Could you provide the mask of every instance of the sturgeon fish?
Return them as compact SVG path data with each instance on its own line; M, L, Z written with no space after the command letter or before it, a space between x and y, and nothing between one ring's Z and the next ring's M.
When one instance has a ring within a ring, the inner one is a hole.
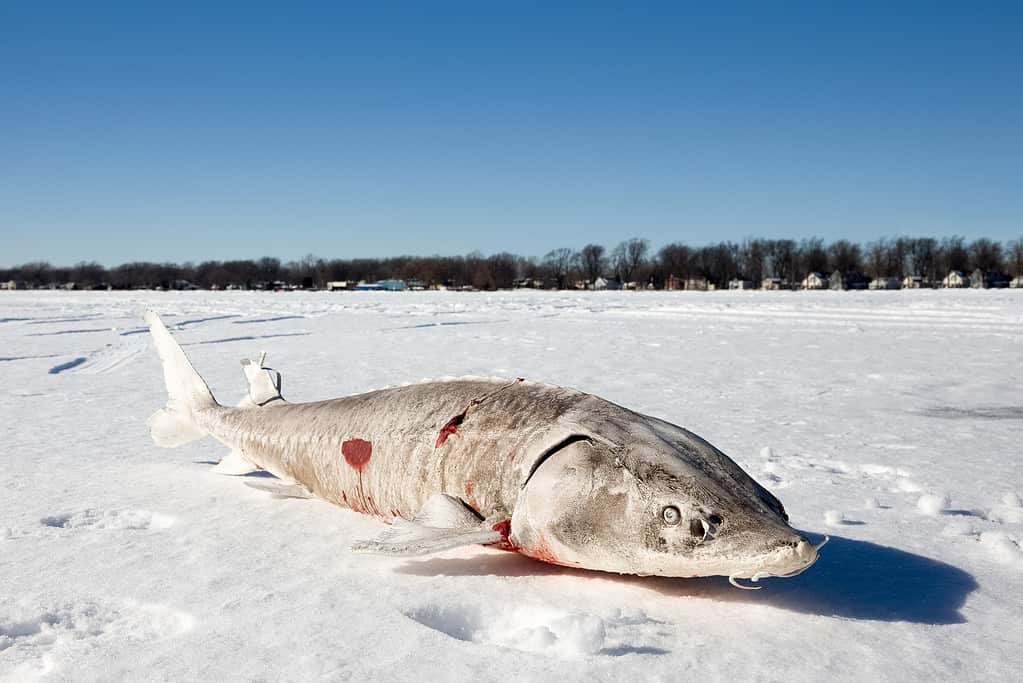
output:
M264 365L264 358L242 361L249 384L248 395L238 407L220 405L155 312L144 314L161 360L169 399L148 421L154 442L172 448L209 435L232 450L214 469L235 476L262 468L279 479L271 485L251 484L283 496L316 498L391 522L380 537L353 545L356 551L417 556L463 545L490 544L548 563L615 573L674 577L725 576L738 588L753 588L736 580L794 576L816 562L819 547L790 527L783 504L716 447L686 429L577 390L529 381L470 378L426 382L311 403L290 403L282 398L280 374Z

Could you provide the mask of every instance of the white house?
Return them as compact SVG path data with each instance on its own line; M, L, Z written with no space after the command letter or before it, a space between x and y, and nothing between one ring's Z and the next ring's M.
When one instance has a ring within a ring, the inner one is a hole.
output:
M949 272L942 281L942 288L965 288L970 287L970 277L959 271L954 270Z
M754 288L754 284L751 280L741 279L733 279L729 281L729 290L751 290Z
M592 289L600 291L609 290L621 290L621 285L618 281L609 280L601 276L596 278L592 284Z
M917 275L908 275L902 279L902 288L907 289L919 289L928 286L923 276Z
M819 290L828 289L829 285L829 282L827 277L818 272L810 272L802 281L800 287L805 290Z
M1012 288L1023 289L1023 274L1017 276L1011 280L1009 286Z
M869 284L869 289L874 290L896 290L900 289L900 282L898 278L894 277L880 277L872 280Z

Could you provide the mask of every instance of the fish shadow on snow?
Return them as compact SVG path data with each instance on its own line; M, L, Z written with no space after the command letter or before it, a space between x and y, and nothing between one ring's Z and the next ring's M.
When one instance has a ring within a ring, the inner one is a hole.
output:
M652 577L617 576L544 564L513 553L495 552L468 558L439 558L408 562L396 569L400 573L425 576L492 575L504 576L573 575L583 578L611 580L655 591L667 596L706 598L719 601L758 604L809 614L875 621L898 621L936 625L964 623L965 619L959 612L967 597L978 585L972 575L954 566L923 556L868 542L832 536L816 564L806 572L793 578L763 580L761 591L744 591L733 588L723 577L684 579Z

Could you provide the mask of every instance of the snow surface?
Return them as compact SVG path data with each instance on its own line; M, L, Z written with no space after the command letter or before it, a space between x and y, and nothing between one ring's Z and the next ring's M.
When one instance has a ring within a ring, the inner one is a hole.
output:
M1023 669L1023 438L1023 291L946 292L496 293L113 293L13 292L0 295L0 680L109 680L600 680L1017 679ZM290 401L316 400L444 375L502 375L570 385L690 428L721 448L784 501L794 524L816 538L832 536L816 566L796 578L765 580L761 591L737 591L723 579L673 580L614 576L549 566L506 552L472 547L414 561L354 555L347 546L381 531L380 522L318 501L280 500L208 471L224 452L210 440L167 451L152 445L143 421L166 400L160 368L138 314L147 305L161 312L221 401L238 401L246 387L238 360L266 349Z

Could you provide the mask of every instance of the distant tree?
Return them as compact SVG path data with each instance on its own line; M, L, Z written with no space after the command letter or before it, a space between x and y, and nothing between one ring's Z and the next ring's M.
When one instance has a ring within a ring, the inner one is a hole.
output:
M561 248L550 251L544 258L544 264L552 281L554 282L557 289L566 289L568 277L572 269L575 267L578 260L578 253L568 248Z
M586 280L592 285L602 274L605 268L604 247L596 244L589 244L584 246L580 253L581 267Z
M737 246L729 242L723 242L701 247L694 251L692 260L695 272L707 279L708 283L720 288L726 288L729 281L738 276L738 265L737 258L739 250Z
M512 287L518 275L519 265L519 257L507 252L500 253L491 255L487 260L494 288L499 289L508 289Z
M797 282L797 251L796 244L793 240L783 239L781 240L770 240L765 243L765 249L767 254L768 272L774 277L778 277L791 283Z
M854 274L859 272L863 269L862 261L863 259L860 245L843 239L832 243L828 248L828 256L831 269L839 271L844 275Z
M618 244L611 256L613 267L615 271L616 279L624 283L633 281L636 271L645 259L649 248L649 242L641 238L632 238Z
M917 238L909 240L907 251L907 268L910 275L918 275L932 282L938 279L938 265L937 261L939 248L937 241L933 238Z
M965 272L969 270L969 254L962 236L951 236L942 239L937 252L938 275L942 277L952 270Z
M659 250L656 258L661 274L662 286L665 279L670 275L684 280L689 279L692 266L693 253L689 246L682 243L670 243Z
M258 260L257 265L258 270L257 274L260 279L266 282L272 282L278 280L281 274L281 263L278 258L270 257L263 257Z
M900 244L898 240L893 240L885 238L881 238L867 245L867 261L868 273L875 278L902 276L904 258L902 254L904 250L904 243Z
M985 272L1000 272L1004 270L1002 244L986 238L981 238L973 241L969 247L970 262L973 267Z
M61 283L66 282L74 282L79 289L94 289L106 285L107 273L105 268L100 264L96 262L79 262L74 267L57 278Z
M45 287L55 283L53 276L53 267L47 262L39 261L23 264L19 267L20 275L17 279L25 280L30 287Z
M803 276L811 272L827 273L828 267L828 254L822 239L814 237L802 240L799 246L798 255L800 266L799 276Z
M1019 239L1008 243L1007 247L1008 257L1008 262L1012 270L1012 274L1018 276L1023 276L1023 236Z
M747 238L739 248L738 263L738 268L741 275L749 279L759 286L766 274L767 266L767 252L764 240Z

